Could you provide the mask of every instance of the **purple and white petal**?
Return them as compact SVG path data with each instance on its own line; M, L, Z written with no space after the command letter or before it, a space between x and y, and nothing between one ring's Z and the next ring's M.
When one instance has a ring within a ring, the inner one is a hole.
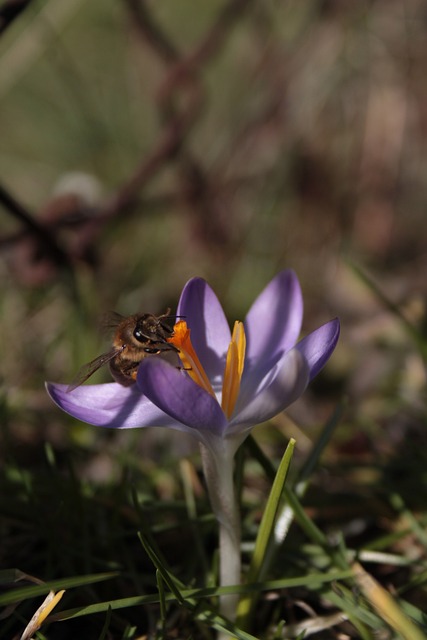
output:
M141 393L135 385L125 387L116 383L110 383L95 385L87 385L78 387L71 392L67 393L68 385L46 383L46 388L51 398L60 408L74 417L93 425L105 427L122 429L155 426L182 428L177 424L173 424L171 418L154 405L145 397Z
M340 324L338 318L335 318L309 334L305 337L296 345L296 349L304 355L310 367L310 380L318 374L332 354L337 344L340 332Z
M249 429L256 424L267 421L282 411L296 400L304 391L309 381L309 366L303 355L295 349L291 349L281 360L278 368L270 372L269 378L264 380L264 384L255 396L242 407L231 420L226 435L232 435Z
M176 314L184 319L191 330L191 341L208 376L211 381L222 377L225 363L225 358L231 337L230 329L222 307L216 295L206 281L201 278L192 278L185 286L182 292Z
M293 347L297 341L301 328L303 312L303 303L301 290L296 274L291 270L284 270L275 276L253 303L245 319L245 327L247 342L246 352L247 368L251 370L261 365L266 358L275 361L277 355L281 355Z
M175 367L159 358L151 358L142 362L138 371L137 384L143 393L158 407L172 418L186 425L191 429L202 432L207 430L221 437L227 426L227 420L217 400L192 380L186 372Z

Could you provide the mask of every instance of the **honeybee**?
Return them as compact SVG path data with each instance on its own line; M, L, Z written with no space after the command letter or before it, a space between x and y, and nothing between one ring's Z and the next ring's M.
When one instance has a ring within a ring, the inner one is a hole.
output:
M99 356L81 368L74 379L67 388L68 394L83 383L101 367L108 364L112 377L123 386L130 386L135 382L139 364L146 357L163 354L167 352L177 352L177 348L166 340L173 335L173 329L165 322L165 318L171 318L169 308L164 315L157 316L150 314L137 314L127 317L114 314L110 319L110 325L115 326L112 343L112 348L107 352Z

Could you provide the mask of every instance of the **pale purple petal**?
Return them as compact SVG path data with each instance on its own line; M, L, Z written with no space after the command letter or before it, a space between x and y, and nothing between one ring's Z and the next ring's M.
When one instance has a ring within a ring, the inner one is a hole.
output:
M340 332L340 324L338 318L335 318L306 336L296 345L296 349L302 353L308 362L310 369L310 381L320 371L330 357L336 346Z
M158 407L154 405L137 389L136 385L125 387L116 383L110 383L95 385L87 385L78 387L71 392L67 394L67 385L46 383L46 388L53 401L63 410L78 419L91 424L104 427L124 429L129 428L155 426L169 426L173 428L180 428L179 425L174 424L170 417L162 412Z
M207 446L217 450L219 439L225 439L235 447L254 425L268 420L283 410L301 395L308 383L322 368L333 352L339 336L339 322L336 318L305 337L299 344L295 345L301 327L303 306L301 292L296 275L291 271L283 271L275 277L254 302L245 321L247 344L245 366L239 395L232 418L229 423L216 399L192 380L187 372L159 358L146 358L139 367L137 383L127 388L116 383L81 386L67 394L67 385L47 384L48 393L60 408L77 418L94 425L115 428L127 428L159 426L183 430L193 434ZM195 278L188 282L182 293L177 313L189 326L194 347L214 387L218 389L223 375L225 359L231 335L223 310L214 292L204 280Z
M238 401L238 406L242 407L252 400L258 393L260 389L265 385L265 381L270 378L275 373L288 352L282 352L278 353L266 353L261 361L257 363L257 366L248 366L249 362L245 362L245 367L242 378L241 383Z
M230 328L221 305L216 295L207 282L200 278L192 278L185 286L182 292L176 314L184 319L191 330L191 341L208 376L212 380L222 377L225 363L225 357L231 338Z
M257 424L267 421L282 411L297 399L304 392L309 380L309 369L307 361L299 351L292 349L280 360L280 365L271 371L269 376L264 381L257 394L241 408L232 419L227 430L227 435L232 435L246 430Z
M291 270L284 270L275 276L256 299L246 316L245 327L247 342L246 354L247 366L249 370L261 366L265 359L275 360L295 345L301 329L303 310L303 303L301 290L296 274Z
M137 384L141 390L156 406L176 420L197 431L209 430L213 434L221 435L227 425L226 417L216 399L191 379L186 372L175 367L159 358L151 358L142 362L138 371Z

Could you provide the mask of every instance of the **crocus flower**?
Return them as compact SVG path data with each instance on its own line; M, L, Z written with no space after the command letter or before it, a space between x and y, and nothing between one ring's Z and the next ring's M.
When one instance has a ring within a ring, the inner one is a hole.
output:
M301 395L309 382L325 364L335 348L339 334L339 320L333 319L297 342L301 329L303 310L302 296L298 280L293 271L285 270L275 276L253 303L243 323L236 323L232 333L219 300L204 279L193 278L185 286L178 305L177 316L182 319L175 327L175 335L171 340L180 355L182 366L175 366L161 357L148 357L140 364L135 385L126 388L116 383L82 386L67 394L67 385L48 384L47 389L51 397L63 410L88 423L109 428L129 428L155 426L183 430L194 435L202 445L202 458L211 502L220 526L220 580L222 585L240 583L240 527L233 483L233 460L235 452L254 426L270 419L282 411ZM222 612L231 615L233 605L229 599Z

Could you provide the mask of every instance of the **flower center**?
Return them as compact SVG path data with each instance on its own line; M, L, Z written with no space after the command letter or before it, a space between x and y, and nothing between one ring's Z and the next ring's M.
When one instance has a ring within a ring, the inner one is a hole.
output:
M231 340L227 353L223 379L221 407L228 418L232 415L239 393L244 364L246 340L243 322L235 321ZM168 339L177 349L184 368L192 379L214 397L216 397L208 377L191 342L190 331L185 321L181 320L175 324L173 336Z

